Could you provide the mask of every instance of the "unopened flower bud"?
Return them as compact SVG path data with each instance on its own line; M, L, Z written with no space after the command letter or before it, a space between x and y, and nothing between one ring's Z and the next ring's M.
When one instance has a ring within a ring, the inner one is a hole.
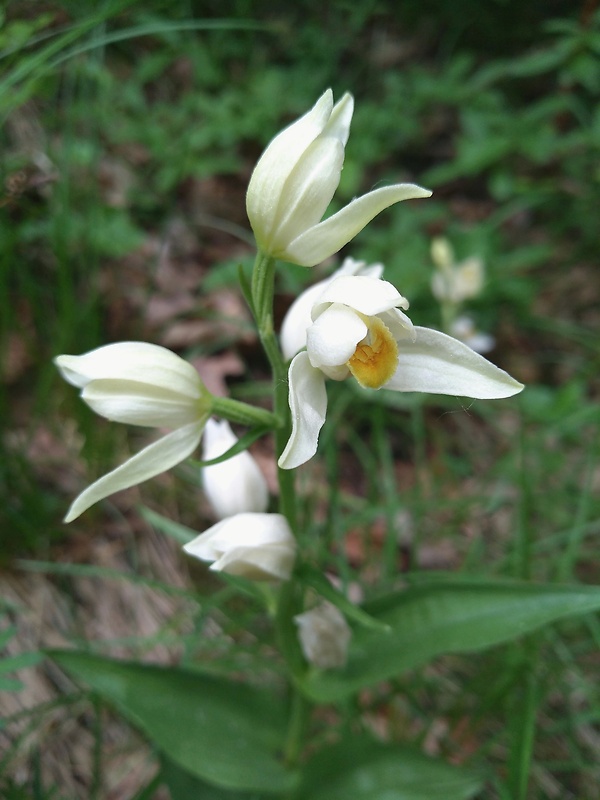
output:
M227 517L246 512L266 512L269 500L267 484L256 462L246 450L223 462L203 468L202 473L202 482L205 493L218 518L223 519ZM220 422L212 418L207 421L203 439L203 460L207 461L219 457L236 444L238 440L226 419Z
M303 653L307 661L314 666L323 669L331 669L343 667L346 662L348 646L351 638L351 630L342 614L336 606L329 602L325 602L310 610L293 618L299 629L298 634Z
M284 516L280 514L252 513L243 513L224 519L184 546L184 550L189 554L203 561L212 562L210 570L220 571L258 581L288 580L293 569L296 553L296 541Z

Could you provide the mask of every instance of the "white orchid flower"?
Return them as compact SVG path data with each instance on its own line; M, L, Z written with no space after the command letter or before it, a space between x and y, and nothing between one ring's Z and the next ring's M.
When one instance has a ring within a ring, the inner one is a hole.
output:
M466 300L477 296L481 293L484 283L484 267L482 259L477 256L472 256L460 262L456 262L453 250L448 240L443 237L438 237L433 239L431 246L431 256L437 269L431 279L432 292L438 301L458 305Z
M429 197L432 193L414 184L398 184L379 188L354 200L328 219L321 221L339 183L353 111L353 98L347 92L334 107L332 90L328 89L309 112L278 134L269 144L254 169L247 191L247 212L259 249L266 255L303 266L314 266L340 250L377 215L386 208L402 200Z
M222 520L183 547L189 555L211 563L210 570L220 571L258 581L288 580L292 572L296 555L297 544L286 519L282 514L252 513L242 513Z
M380 278L383 273L384 268L382 264L367 265L366 262L347 257L343 262L340 268L327 278L311 286L299 295L289 308L283 321L280 334L280 344L283 355L286 360L290 359L306 346L306 332L312 323L311 313L313 305L325 287L337 278L347 275L361 275Z
M456 395L480 399L509 397L522 390L523 385L462 343L438 331L414 326L402 309L408 308L408 301L388 282L371 277L355 275L338 278L326 286L312 307L312 323L307 332L307 349L294 357L289 367L289 400L292 418L292 434L278 462L283 469L295 468L310 459L316 452L320 430L325 421L327 405L325 377L341 381L352 374L363 387L373 389L383 388L405 392L412 391Z
M460 315L451 321L449 329L449 333L455 338L463 342L473 350L481 354L485 354L493 349L495 345L495 338L491 335L478 330L472 318L467 315Z
M203 468L201 477L204 491L218 518L221 519L245 512L266 512L269 500L269 495L266 481L256 462L246 450L225 461ZM222 455L237 443L237 438L226 420L218 421L211 418L206 423L202 444L203 450L202 457L204 461L209 461Z
M320 669L331 669L344 667L347 659L347 653L352 633L344 616L335 605L329 602L325 602L310 610L294 617L294 621L298 627L298 635L303 653L308 663Z
M65 518L66 523L72 521L92 505L112 494L143 482L171 468L191 455L199 444L211 407L211 397L193 366L172 352L160 346L142 342L123 342L104 346L79 356L63 355L56 357L55 362L65 380L81 389L81 397L94 411L110 420L134 425L167 428L171 431L89 486L73 502Z

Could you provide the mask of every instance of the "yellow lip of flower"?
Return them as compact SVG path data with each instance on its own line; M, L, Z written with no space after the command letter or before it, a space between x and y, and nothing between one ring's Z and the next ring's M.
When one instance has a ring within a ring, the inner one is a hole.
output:
M358 344L354 353L347 363L349 370L363 388L378 389L390 380L397 367L398 361L398 344L387 327L378 317L367 318L363 317L369 329L367 336Z

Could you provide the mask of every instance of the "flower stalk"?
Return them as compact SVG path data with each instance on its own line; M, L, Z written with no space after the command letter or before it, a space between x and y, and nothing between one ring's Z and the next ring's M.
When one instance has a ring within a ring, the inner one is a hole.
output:
M286 365L275 334L273 319L273 308L275 265L275 260L259 251L253 269L251 287L253 309L261 343L271 366L273 379L273 411L277 424L275 428L275 441L277 457L282 453L288 440L292 428L288 396L288 381ZM280 511L287 519L292 530L296 530L297 518L294 479L293 474L278 467L278 480L280 495Z
M276 414L264 409L230 398L214 397L212 403L212 412L216 415L228 420L228 421L246 426L262 426L272 429L276 428L279 422Z

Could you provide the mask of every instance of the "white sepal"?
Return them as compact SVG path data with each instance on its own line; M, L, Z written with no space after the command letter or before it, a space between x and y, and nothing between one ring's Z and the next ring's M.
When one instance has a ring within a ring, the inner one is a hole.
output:
M146 447L123 464L100 478L89 486L74 500L65 517L64 522L71 522L94 504L117 492L139 484L170 469L190 456L198 446L202 435L204 422L200 421L186 425L171 432Z
M409 199L427 198L431 196L431 191L414 184L397 184L375 190L352 201L338 212L325 220L306 230L286 246L285 251L279 257L292 263L309 267L319 263L337 252L357 235L374 217L393 204Z
M193 366L166 348L151 343L130 341L105 345L80 356L60 355L54 360L63 378L73 385L82 388L91 381L101 379L125 380L137 382L154 387L161 387L194 398L199 398L202 394L202 385L198 374Z
M306 462L316 453L319 434L326 418L327 398L324 374L311 365L306 352L301 352L292 360L289 370L289 400L292 422L292 431L287 444L278 461L279 466L284 469L292 469Z
M344 304L354 311L369 316L376 315L397 307L405 309L409 308L409 303L397 290L391 283L374 277L358 275L340 277L328 284L315 303L312 312L312 319L316 320L321 313L332 303Z
M399 342L398 366L394 375L383 388L399 391L411 391L462 396L479 399L507 398L516 394L524 388L521 383L477 353L465 344L441 332L427 328L415 327L416 337L415 341L403 340Z

